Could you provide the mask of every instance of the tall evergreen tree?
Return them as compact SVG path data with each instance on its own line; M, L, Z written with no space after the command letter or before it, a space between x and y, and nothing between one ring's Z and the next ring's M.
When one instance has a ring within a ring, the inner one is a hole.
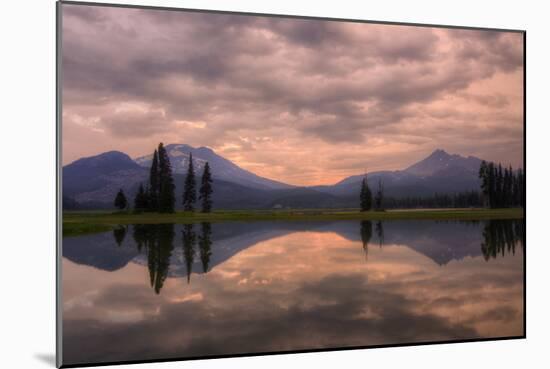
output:
M140 212L146 210L148 206L147 202L146 195L143 185L141 182L137 193L134 199L134 211L136 212Z
M481 190L486 207L487 206L489 206L489 177L488 172L489 170L486 162L483 160L480 165L479 173L479 177L481 180Z
M190 152L189 159L189 163L184 185L183 201L184 211L194 211L194 205L196 201L196 183L194 169L192 154Z
M114 202L114 206L121 210L125 209L128 205L128 202L124 193L122 189L120 189L115 198Z
M496 171L494 163L490 162L488 166L488 172L489 194L489 207L493 208L497 207L496 202L497 198L496 193Z
M160 143L158 149L159 175L159 195L158 199L159 205L159 212L166 213L173 213L175 209L175 187L172 174L172 169L168 155L162 143Z
M148 210L153 211L158 211L159 209L160 180L158 152L155 148L151 165L150 172L149 180L148 203Z
M144 188L143 204L145 209L149 210L151 209L150 200L150 189L148 185Z
M211 212L212 208L212 195L213 191L212 184L212 178L209 164L210 163L206 162L202 176L201 181L199 192L199 199L201 202L202 212L207 213Z
M509 168L505 168L504 171L504 183L503 187L504 207L508 207L512 206L513 198L513 184L512 169L510 165Z
M503 175L502 166L499 162L498 169L496 183L497 204L497 207L503 207L504 198L503 193L504 182Z
M372 194L367 182L367 178L365 175L365 177L362 181L361 185L360 198L360 206L362 212L371 210L372 206Z

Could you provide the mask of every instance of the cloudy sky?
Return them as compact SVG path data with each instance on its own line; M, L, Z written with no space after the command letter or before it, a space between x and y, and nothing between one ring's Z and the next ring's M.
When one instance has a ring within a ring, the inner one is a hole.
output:
M450 152L521 166L523 159L523 38L520 33L447 29L261 17L85 6L64 4L62 37L63 105L63 164L109 150L120 150L134 157L150 153L159 142L207 146L244 168L266 177L297 185L328 184L365 171L401 169L425 157L438 147Z

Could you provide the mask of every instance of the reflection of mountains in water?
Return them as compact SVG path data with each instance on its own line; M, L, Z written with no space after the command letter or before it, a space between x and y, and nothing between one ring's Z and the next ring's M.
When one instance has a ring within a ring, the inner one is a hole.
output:
M143 252L139 252L136 241L132 236L132 230L134 226L129 226L126 236L119 247L115 242L112 232L107 232L75 237L68 237L63 239L63 256L76 263L95 267L102 270L115 271L125 266L131 261L147 266L147 255ZM212 224L212 253L209 263L209 269L227 260L240 251L263 241L287 234L293 231L283 228L277 227L273 223L259 222L251 226L245 223L238 223ZM182 276L186 274L182 244L182 225L175 225L174 249L170 258L170 276L178 275ZM193 272L202 272L198 256L194 261ZM200 225L196 224L193 230L198 234Z
M482 222L440 222L439 221L386 221L377 226L376 222L363 222L376 230L369 241L371 247L379 244L405 246L431 259L439 265L444 265L453 260L460 260L466 257L487 256L486 247L487 241L486 236L495 225L501 227L502 223L498 221ZM364 240L361 235L362 222L352 221L339 221L335 222L267 222L245 223L213 223L209 228L209 240L211 244L206 265L198 254L199 247L195 241L196 256L192 260L190 272L199 273L210 270L245 249L263 241L296 232L304 231L327 232L335 233L351 241L360 243ZM63 256L76 263L91 266L108 271L115 271L127 265L130 261L143 265L148 265L148 255L146 250L138 250L138 244L132 234L136 225L118 229L118 235L111 232L75 237L68 237L63 240ZM182 236L183 225L174 225L173 248L169 254L169 265L168 276L181 277L187 274L189 257L184 250ZM201 236L201 224L195 224L192 229L197 236ZM523 221L516 221L516 225Z

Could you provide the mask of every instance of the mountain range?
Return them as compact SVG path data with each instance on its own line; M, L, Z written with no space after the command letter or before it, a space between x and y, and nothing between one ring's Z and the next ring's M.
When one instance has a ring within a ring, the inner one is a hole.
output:
M276 207L305 208L324 208L357 207L358 198L361 182L366 174L360 174L348 177L332 185L303 187L295 186L259 176L242 168L206 147L195 148L185 144L172 144L165 146L173 169L177 197L183 192L183 185L190 155L192 153L196 173L201 174L206 162L211 166L214 182L213 200L215 208L232 209L267 209ZM134 196L140 183L147 183L152 155L138 157L134 159L121 151L109 151L98 155L79 159L63 167L63 209L110 209L117 191L122 188L131 200ZM368 185L374 190L380 180L383 184L385 196L394 198L431 196L435 194L450 194L463 191L479 190L479 179L477 174L482 159L471 156L465 157L438 149L426 158L402 170L390 171L380 171L368 173Z

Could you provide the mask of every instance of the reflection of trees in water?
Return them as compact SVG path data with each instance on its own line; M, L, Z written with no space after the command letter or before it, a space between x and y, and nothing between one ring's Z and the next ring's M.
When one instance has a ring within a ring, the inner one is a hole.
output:
M201 225L201 232L198 238L198 242L200 253L200 257L202 264L204 274L208 272L209 263L212 252L211 251L211 244L212 246L211 235L212 231L211 228L211 223L202 222Z
M141 253L143 249L147 247L148 243L150 242L153 237L154 233L153 231L154 225L146 224L134 224L133 227L133 231L132 235L136 244L139 253Z
M113 234L115 241L119 247L120 247L124 240L127 233L127 226L120 225L113 229Z
M196 235L193 229L193 224L184 224L182 233L183 245L183 252L185 260L186 267L187 273L187 281L189 284L192 270L192 266L194 261L195 253L196 253L194 245L196 241Z
M133 236L139 251L145 249L150 278L150 284L158 295L167 277L170 263L170 258L174 247L173 243L175 234L173 224L141 224L133 226Z
M173 250L174 230L173 224L160 224L155 227L157 236L156 243L151 244L148 250L148 264L149 268L151 285L157 294L159 293L168 274L170 259Z
M368 260L368 245L371 240L373 233L373 225L371 221L365 220L360 222L360 234L365 255L365 259ZM383 225L381 221L377 221L374 227L374 231L377 235L378 241L380 247L384 244L384 230Z
M365 220L360 222L360 230L361 238L365 255L365 259L368 260L368 244L370 241L372 237L372 222L367 220Z
M175 235L174 224L137 224L133 226L132 234L139 253L143 251L146 253L151 285L158 295L168 274L172 252L174 248L174 239ZM197 242L197 237L192 224L184 224L182 232L183 253L187 275L187 280L189 284L196 253L195 245ZM198 239L198 244L200 252L200 257L204 273L208 271L210 260L212 253L212 243L211 238L212 230L211 223L201 223L201 230ZM115 233L115 240L117 236Z
M482 234L483 239L481 247L485 260L489 260L491 258L495 258L500 255L504 256L506 252L515 254L517 244L519 244L523 252L524 250L524 242L525 226L523 220L488 220L485 224Z
M375 227L375 231L377 235L379 241L379 245L380 247L383 245L384 241L384 231L383 224L381 221L377 221Z
M465 229L460 232L473 232L479 235L480 223L484 224L482 235L481 251L485 259L495 258L499 255L503 256L508 252L514 254L518 243L524 251L524 241L525 227L524 220L491 220L483 222L478 220L436 220L436 224L455 223L463 224ZM368 256L368 244L371 240L373 231L373 226L371 221L360 221L360 234L366 259ZM384 226L382 221L376 221L374 225L374 232L377 236L380 247L384 244Z

